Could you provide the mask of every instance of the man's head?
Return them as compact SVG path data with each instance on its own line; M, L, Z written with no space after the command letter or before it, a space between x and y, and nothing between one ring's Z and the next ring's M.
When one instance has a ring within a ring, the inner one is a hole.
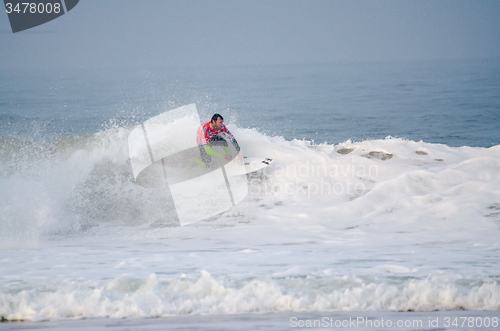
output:
M212 116L211 121L212 126L219 130L223 125L223 118L219 113L218 115L217 113Z

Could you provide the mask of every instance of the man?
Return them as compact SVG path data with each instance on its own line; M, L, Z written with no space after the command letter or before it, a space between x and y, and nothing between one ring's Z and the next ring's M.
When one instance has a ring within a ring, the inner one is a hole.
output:
M214 114L211 119L212 120L198 127L196 140L199 147L202 160L196 163L203 167L210 168L212 161L212 157L224 158L229 162L232 158L231 152L226 139L233 143L237 151L239 152L240 148L234 137L225 126L223 123L223 117L219 114ZM211 148L216 146L221 146L225 153L226 154L219 153Z

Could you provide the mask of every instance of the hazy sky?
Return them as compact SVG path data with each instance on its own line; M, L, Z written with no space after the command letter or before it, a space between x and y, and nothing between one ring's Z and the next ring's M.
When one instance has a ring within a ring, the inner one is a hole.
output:
M370 61L420 59L485 58L500 57L500 1L471 0L429 1L328 1L310 0L306 1L282 0L251 1L123 0L80 0L79 4L70 12L57 19L26 31L12 34L6 13L0 15L0 67L119 67L165 65L212 65L318 63L352 60Z

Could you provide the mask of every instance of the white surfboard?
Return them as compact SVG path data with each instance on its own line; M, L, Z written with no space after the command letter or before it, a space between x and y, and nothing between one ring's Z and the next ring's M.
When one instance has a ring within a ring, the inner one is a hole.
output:
M253 157L244 157L245 166L247 174L258 171L270 165L273 161L274 160L269 158Z
M176 165L179 167L168 167L170 163L164 159L156 162L152 164L142 171L136 178L136 184L146 188L154 188L163 187L167 184L164 179L164 167L167 166L170 174L171 174L170 179L171 184L179 181L184 178L182 175L185 171L189 178L199 176L214 170L210 168L207 169L199 167L194 161L196 158L192 156L189 157L180 157L173 161L184 161ZM223 163L229 166L228 173L229 176L235 176L253 173L261 170L269 166L273 161L273 159L260 157L243 157L244 167L242 167L237 157L233 160L228 162L223 159L215 159L215 161ZM179 172L175 172L176 168L178 168ZM178 179L172 182L172 178ZM219 167L216 163L214 168ZM186 155L190 156L188 153L184 153Z

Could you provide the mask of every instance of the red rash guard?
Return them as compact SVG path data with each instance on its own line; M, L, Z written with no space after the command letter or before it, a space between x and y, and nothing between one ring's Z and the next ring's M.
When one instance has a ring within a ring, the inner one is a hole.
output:
M210 141L216 136L221 133L224 133L230 136L232 136L230 132L227 129L225 125L222 126L220 130L218 130L214 127L211 126L211 122L207 122L199 127L197 131L197 133L196 142L201 145L206 145L210 144Z

